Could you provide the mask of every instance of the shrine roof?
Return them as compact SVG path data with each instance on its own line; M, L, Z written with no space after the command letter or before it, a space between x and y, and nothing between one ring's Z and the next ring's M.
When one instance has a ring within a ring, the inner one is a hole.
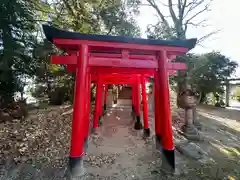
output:
M189 49L189 50L195 47L197 39L196 38L183 40L167 40L149 39L137 38L122 36L114 36L104 35L88 34L84 34L76 32L72 32L59 29L52 26L44 25L43 24L43 28L46 38L51 42L53 42L53 39L64 39L81 40L98 41L126 43L131 43L149 45L167 46L178 47L183 47Z

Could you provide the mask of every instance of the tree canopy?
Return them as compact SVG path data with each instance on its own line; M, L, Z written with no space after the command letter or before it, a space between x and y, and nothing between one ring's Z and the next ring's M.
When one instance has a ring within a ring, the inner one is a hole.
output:
M170 39L185 39L187 34L188 26L201 25L206 21L196 22L196 17L209 10L209 4L212 0L179 0L181 1L168 0L167 4L153 0L90 0L86 1L70 0L2 0L0 3L0 103L12 101L15 92L19 91L23 91L25 85L24 78L31 77L38 86L36 87L43 87L44 91L48 96L58 88L72 89L67 93L73 93L74 81L74 73L67 74L63 65L50 65L50 56L54 54L60 54L64 53L57 49L45 39L41 27L44 22L63 29L84 33L88 33L140 37L140 29L136 22L136 17L139 13L139 8L143 5L148 5L154 10L159 18L157 24L148 26L147 30L147 34L153 38ZM208 54L198 55L190 54L176 60L188 63L189 69L189 74L192 78L191 83L200 91L205 93L219 91L221 90L221 81L225 78L229 77L236 67L236 63L217 52L207 53ZM165 15L162 11L161 6L167 8L169 14ZM173 78L179 82L183 76Z
M223 82L228 78L235 72L236 68L238 65L236 62L231 60L227 57L223 55L218 52L211 52L206 54L198 55L193 55L191 54L182 58L187 58L188 64L188 74L190 78L191 76L190 82L193 86L195 88L200 92L203 93L203 98L206 94L211 93L223 93L224 91Z
M15 92L22 89L19 83L21 80L22 75L32 75L34 72L34 67L33 58L31 58L31 53L32 47L35 41L33 34L35 29L34 20L34 12L30 7L27 1L9 0L2 0L0 3L0 103L4 103L6 101L11 101Z

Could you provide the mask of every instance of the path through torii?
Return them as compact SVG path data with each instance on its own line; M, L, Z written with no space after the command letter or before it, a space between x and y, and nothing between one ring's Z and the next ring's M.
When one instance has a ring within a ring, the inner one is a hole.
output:
M140 84L142 87L144 130L145 137L150 134L150 130L148 126L148 114L146 92L146 81L149 76L154 77L155 121L155 129L157 149L163 153L162 168L168 171L173 172L175 168L174 147L172 131L169 96L168 76L175 73L176 70L186 70L186 65L182 63L170 63L177 56L182 55L194 47L196 43L196 39L167 41L161 40L154 40L116 36L90 35L60 30L49 26L43 26L45 34L48 40L52 42L59 48L64 50L69 56L52 56L52 64L66 64L68 71L72 72L76 71L76 77L73 113L71 143L69 165L69 172L70 178L75 178L83 175L83 156L87 150L89 122L90 122L90 92L91 82L96 83L97 87L94 117L93 124L93 131L98 128L98 122L99 118L102 114L102 103L103 89L105 86L105 98L107 91L107 84L132 84L132 100L133 110L136 114L136 121L134 126L136 130L142 129L140 114Z

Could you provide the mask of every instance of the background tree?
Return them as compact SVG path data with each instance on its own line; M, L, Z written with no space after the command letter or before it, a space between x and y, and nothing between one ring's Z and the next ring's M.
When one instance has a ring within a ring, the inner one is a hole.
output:
M56 66L50 65L50 57L53 53L51 47L43 40L44 36L41 30L41 26L42 22L47 23L59 28L84 33L89 33L113 35L134 36L140 36L140 31L134 19L134 14L138 13L137 7L130 0L126 1L116 0L100 0L102 1L94 0L89 1L61 0L53 0L45 1L39 0L32 2L32 6L38 14L39 36L39 41L35 48L36 51L41 52L37 59L36 83L37 85L36 91L39 90L48 94L51 101L53 95L56 101L56 95L59 94L59 98L63 98L66 100L72 99L72 95L74 88L75 77L74 73L66 73L65 66ZM37 95L41 95L41 91L34 94ZM59 99L58 100L57 104L64 101ZM64 97L67 93L67 98ZM95 89L93 85L93 91ZM65 73L61 72L65 71Z
M192 77L191 80L191 84L202 94L201 96L201 100L203 100L208 93L218 93L222 94L224 92L224 88L222 84L226 79L230 77L235 70L238 64L234 61L231 61L230 59L223 55L218 52L210 52L212 53L208 53L198 56L194 56L191 60L193 63L193 67L189 73L189 76Z
M197 28L202 26L206 26L207 22L207 19L204 19L200 16L210 10L210 4L213 0L168 0L164 1L150 0L141 0L143 1L138 1L139 5L146 5L151 7L155 11L159 21L158 21L156 25L149 25L147 29L147 34L155 38L180 39L182 40L187 38L187 33L189 26L193 26ZM180 94L185 88L186 83L187 79L192 77L188 76L183 72L179 71L178 73L178 77L172 79L177 81L177 104L179 107L179 98ZM206 34L202 37L198 37L198 44L204 40L219 31L217 30ZM193 122L195 122L196 116L196 108L193 108ZM174 61L181 61L179 57ZM162 10L167 9L166 13ZM185 57L181 60L187 60ZM158 31L160 27L161 31Z
M157 16L159 20L156 25L149 25L147 33L154 33L156 38L163 36L158 33L159 27L161 27L164 29L160 31L166 35L163 37L181 39L186 39L187 35L187 31L189 28L189 26L202 27L207 25L207 19L198 18L203 14L210 10L210 4L213 0L170 0L164 1L148 0L143 1L139 1L139 5L146 5L151 7L155 11ZM198 43L217 32L217 30L207 34L202 37L198 38ZM168 14L164 14L162 9L167 9Z
M190 26L197 27L202 27L207 25L207 19L202 19L201 15L202 15L208 11L210 11L210 4L213 0L169 0L165 1L149 0L141 0L143 1L138 1L139 5L146 5L150 7L155 11L159 21L154 25L148 25L146 33L150 36L154 38L169 39L186 39L188 30ZM185 88L181 86L185 83L185 74L180 72L178 74L178 78L174 78L177 82L178 86L178 92L180 92ZM214 34L218 32L218 30L206 34L202 37L198 37L198 44L207 38ZM179 61L178 57L175 61ZM164 8L167 11L163 11ZM187 60L186 58L183 59Z
M0 100L1 106L8 102L12 102L13 100L14 93L22 88L20 83L22 82L21 77L25 75L32 75L34 71L34 60L31 56L31 53L34 40L33 34L35 27L33 21L33 11L29 7L28 1L8 0L2 0L0 3Z

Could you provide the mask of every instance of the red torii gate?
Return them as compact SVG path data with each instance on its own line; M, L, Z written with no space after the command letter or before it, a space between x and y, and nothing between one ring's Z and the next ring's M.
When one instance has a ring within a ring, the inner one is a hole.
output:
M76 71L76 78L73 113L72 128L71 145L69 163L69 168L70 176L74 178L83 175L83 161L84 151L86 151L88 135L90 115L90 91L91 81L97 84L96 107L94 118L93 128L98 127L98 119L101 112L101 97L103 90L103 84L128 84L132 84L133 94L133 105L137 115L137 120L135 124L135 129L141 129L140 114L140 84L142 84L143 93L144 115L144 129L148 129L146 98L146 89L145 85L146 77L154 75L155 101L155 123L156 143L162 145L161 150L163 154L163 168L174 171L175 167L174 149L171 120L169 96L168 75L173 74L177 70L181 70L186 69L186 65L182 63L174 63L168 62L177 56L182 55L194 47L196 43L196 39L182 40L172 40L170 41L134 38L117 36L91 35L65 31L44 25L43 28L47 39L53 43L59 48L65 50L69 56L52 56L52 63L57 64L66 64L69 72ZM105 90L105 97L108 90Z

